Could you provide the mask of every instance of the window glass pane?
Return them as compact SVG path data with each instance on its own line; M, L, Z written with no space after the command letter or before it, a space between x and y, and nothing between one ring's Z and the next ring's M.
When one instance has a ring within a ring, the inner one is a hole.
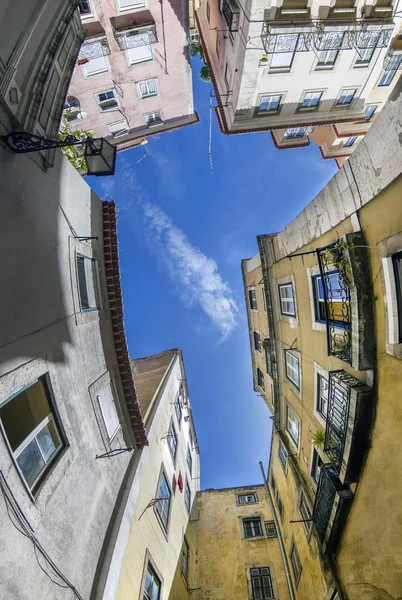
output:
M41 452L46 462L49 460L56 450L59 443L59 439L58 434L54 425L51 420L47 425L43 427L36 437L37 442Z
M161 479L157 497L160 498L164 498L163 500L159 500L156 504L156 509L166 530L167 526L169 513L170 499L170 491L165 474L163 472Z
M41 471L45 465L45 462L40 451L37 443L35 439L33 439L17 458L17 462L28 485L31 488L34 484Z
M145 583L144 588L144 600L159 600L160 583L158 579L149 564L147 571Z
M97 397L100 407L104 423L110 440L114 435L120 426L119 418L117 413L114 399L111 385L110 381L99 393Z
M317 409L325 418L327 413L328 397L328 381L325 377L320 374L317 374L318 382L318 387Z
M287 405L287 430L290 436L297 446L299 439L299 422L293 410Z
M371 120L370 119L374 113L377 107L377 105L366 105L364 108L364 110L366 117L367 120Z
M249 290L249 296L250 308L255 310L256 308L257 310L257 303L256 294L255 290Z

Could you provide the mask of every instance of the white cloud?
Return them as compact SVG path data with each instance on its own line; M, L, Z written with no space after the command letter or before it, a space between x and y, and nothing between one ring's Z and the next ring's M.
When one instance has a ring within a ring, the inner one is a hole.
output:
M222 279L215 261L203 254L201 250L192 244L183 230L174 225L170 217L158 206L150 202L141 186L137 182L131 169L127 162L123 165L123 190L125 194L124 208L129 211L137 207L141 210L139 216L144 223L146 237L149 243L149 247L154 251L161 264L166 268L170 278L175 284L175 288L182 302L187 306L198 305L222 334L222 340L226 339L236 327L238 308L230 286Z

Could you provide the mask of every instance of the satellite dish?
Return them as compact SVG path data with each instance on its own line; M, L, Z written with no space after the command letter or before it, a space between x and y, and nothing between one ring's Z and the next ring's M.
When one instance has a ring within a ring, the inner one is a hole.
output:
M85 119L87 117L87 113L85 112L80 112L78 113L77 114L77 119Z

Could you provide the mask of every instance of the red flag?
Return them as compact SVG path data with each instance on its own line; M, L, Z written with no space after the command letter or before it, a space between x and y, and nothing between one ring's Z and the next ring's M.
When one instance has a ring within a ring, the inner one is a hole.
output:
M179 472L179 474L177 482L179 489L182 494L183 491L183 480L181 472Z

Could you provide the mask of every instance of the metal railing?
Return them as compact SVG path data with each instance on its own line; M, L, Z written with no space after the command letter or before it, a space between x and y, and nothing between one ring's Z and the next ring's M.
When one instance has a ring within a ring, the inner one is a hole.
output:
M336 472L330 464L326 464L321 467L320 475L313 511L313 520L316 530L321 542L323 542L326 534L335 498L336 492L339 487L339 481Z
M348 363L351 363L351 316L350 293L350 263L344 245L341 241L337 241L325 247L317 249L317 254L322 284L326 326L328 355L336 357Z
M222 12L230 32L236 32L238 31L240 16L240 11L239 9L232 0L222 0Z
M155 23L146 26L142 26L137 28L123 31L115 32L115 39L121 51L152 44L157 43L157 32Z
M111 51L107 41L106 37L103 38L93 39L83 42L78 56L78 60L88 59L89 60L102 57L103 56L111 54Z
M334 469L339 473L341 469L348 427L350 399L351 388L364 385L360 381L343 370L333 371L329 373L329 381L328 402L326 422L326 431L324 445L324 450L329 458Z

